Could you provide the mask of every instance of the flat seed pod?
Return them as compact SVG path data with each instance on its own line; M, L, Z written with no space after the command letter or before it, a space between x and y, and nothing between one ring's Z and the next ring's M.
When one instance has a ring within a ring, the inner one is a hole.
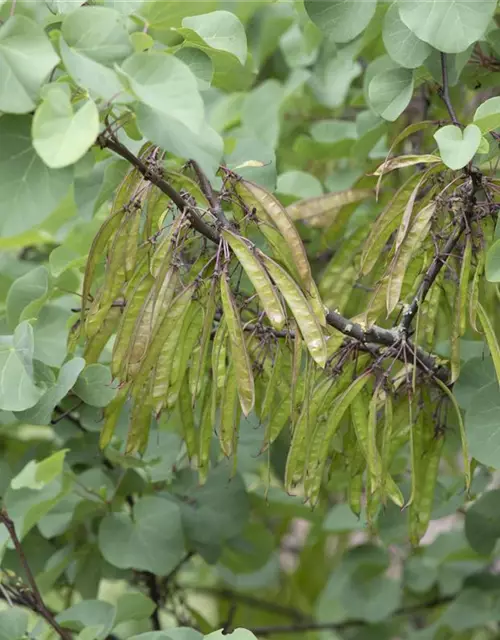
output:
M149 392L150 386L150 382L146 380L146 384L142 385L140 396L134 403L131 413L129 432L128 432L125 450L125 455L131 455L137 453L143 454L147 445L152 416L152 406Z
M418 249L430 230L431 220L436 208L436 202L431 202L420 210L416 215L414 220L409 230L402 241L401 245L397 249L394 257L389 269L389 274L386 297L388 315L393 311L399 302L405 274L409 263L415 251Z
M272 325L279 330L283 328L286 318L281 302L267 273L262 264L243 239L230 231L223 231L222 235L230 246L254 287L265 311Z
M173 407L177 401L183 379L187 379L186 372L196 344L199 340L203 325L203 313L201 308L197 301L193 300L193 304L189 308L185 318L183 332L179 340L179 343L174 355L174 359L171 372L170 385L167 396L167 407Z
M212 373L214 381L214 385L217 390L220 390L224 388L226 377L226 363L227 351L226 347L227 329L226 323L224 317L223 317L218 327L217 327L213 341L212 350Z
M139 397L143 386L151 371L154 367L167 340L177 323L181 323L184 315L192 299L195 285L191 284L182 291L174 300L155 330L144 357L141 362L133 383L133 392L135 397Z
M179 238L183 229L185 222L184 218L180 215L178 215L166 233L163 233L156 247L151 259L150 268L151 274L155 277L160 277L165 271L165 264L171 264L171 260L174 250L175 245Z
M349 190L339 191L301 200L293 203L285 209L291 220L302 220L307 221L316 217L329 215L333 217L338 210L343 206L364 200L375 194L371 189L347 189Z
M96 266L104 254L109 241L120 225L121 220L123 215L123 211L118 211L105 220L94 238L90 248L85 270L82 291L82 306L80 322L84 327L85 319L85 307L88 301L93 278Z
M291 391L290 389L282 396L280 396L280 400L276 402L266 427L263 447L261 451L264 451L277 439L290 418L291 410ZM301 377L298 382L295 393L295 397L297 406L302 402L305 391L304 381Z
M210 459L210 447L213 433L212 410L212 381L207 379L204 384L205 386L203 399L199 432L198 470L201 484L206 481Z
M485 336L486 342L490 351L498 381L500 386L500 349L494 330L493 326L483 306L478 301L477 310L478 316Z
M382 255L383 250L391 235L398 227L405 210L408 200L412 193L417 183L419 183L421 176L418 174L410 177L398 190L389 203L375 221L372 226L371 231L365 243L362 254L360 267L362 275L368 275Z
M348 500L349 506L351 510L355 515L359 517L361 513L361 502L363 487L363 477L362 473L351 477L349 482L348 489Z
M330 443L338 428L345 412L356 397L360 393L371 377L371 372L365 372L355 380L341 396L337 398L332 407L324 428L317 429L313 437L313 443L311 446L311 454L307 462L307 475L310 479L307 484L306 495L313 505L317 499L325 464L328 457L329 447Z
M319 366L324 368L327 358L326 341L320 324L310 305L299 287L287 272L275 262L266 256L261 252L259 252L266 268L281 293L285 299L296 320L308 349L312 357Z
M110 309L108 314L103 323L99 332L92 336L85 346L83 356L87 364L96 363L109 340L111 336L115 331L120 321L122 314L122 308L115 306Z
M312 280L311 270L305 249L299 234L292 221L284 208L278 200L270 193L260 186L250 181L242 180L236 184L236 190L247 206L255 208L257 217L261 218L265 222L271 220L288 244L302 282L307 289Z
M260 221L258 225L260 231L264 237L271 250L275 260L284 266L288 271L298 282L302 282L300 274L294 261L292 253L290 248L278 230L274 226L271 221L267 222Z
M175 319L170 325L170 330L166 336L156 362L154 378L151 392L151 396L157 416L165 405L167 400L167 393L170 385L171 375L174 359L174 354L179 345L184 322L189 306L181 306L177 310L178 315L172 314Z
M178 270L176 266L172 266L168 270L163 278L158 278L153 289L153 300L152 323L153 329L159 323L166 312L169 308L175 294L179 281Z
M99 445L102 450L110 443L118 422L119 417L127 399L128 393L128 385L123 385L113 399L104 409L104 424L101 431Z
M205 312L202 335L198 353L194 359L192 370L194 374L190 381L193 381L191 385L192 403L194 405L195 400L201 391L201 381L208 365L208 349L215 315L217 300L218 278L213 276L211 283L209 292L205 307Z
M197 182L182 173L169 171L166 176L169 183L178 191L182 189L188 192L197 202L197 206L209 210L209 203L206 197Z
M472 248L470 235L467 235L464 252L462 257L458 290L455 297L451 333L451 382L457 381L460 371L460 338L466 331L467 303L468 291L471 267Z
M472 328L477 332L478 332L476 321L477 315L477 307L479 299L479 289L480 279L484 271L486 254L483 247L480 245L477 255L477 263L472 282L470 286L469 309L469 320Z
M281 371L282 357L282 349L280 341L278 341L276 347L271 372L267 384L266 384L264 396L261 408L261 413L260 418L263 420L270 415L276 396L278 385L278 380Z
M126 356L130 341L132 337L137 318L154 283L154 280L149 273L144 273L138 280L132 279L124 292L124 296L126 305L122 315L113 347L111 368L113 376L120 376L124 375L123 365L126 360Z
M191 401L191 395L187 376L185 375L180 386L178 397L178 403L180 419L182 427L182 432L187 451L188 457L190 461L197 455L198 448L196 426L195 428L194 416Z
M235 451L235 444L236 428L238 423L240 407L238 400L238 393L237 380L234 369L233 363L227 368L227 375L224 381L225 383L222 388L221 410L220 421L220 445L223 453L226 457L230 457Z
M227 324L231 347L231 356L234 362L236 376L241 407L245 416L248 416L254 405L255 399L254 383L252 369L247 351L240 319L232 294L227 273L221 279L221 295L222 305Z

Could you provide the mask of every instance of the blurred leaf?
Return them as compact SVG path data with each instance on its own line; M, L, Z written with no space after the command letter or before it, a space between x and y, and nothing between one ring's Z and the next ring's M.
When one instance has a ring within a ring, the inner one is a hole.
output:
M375 75L371 81L368 88L370 104L374 111L387 120L392 121L396 120L407 107L412 97L414 85L413 72L410 70L401 68L399 69L392 69Z
M189 16L183 19L182 26L190 29L196 32L204 41L209 47L227 52L233 54L243 66L246 60L247 52L247 44L245 31L243 26L238 18L234 14L227 11L214 11L201 15Z
M305 0L304 5L307 12L312 21L322 30L326 33L336 42L348 42L352 40L364 30L374 15L376 7L376 0L367 0L363 2L348 1L342 0Z
M146 496L141 498L134 504L133 517L125 513L113 513L105 516L99 527L99 547L105 559L113 565L122 569L132 568L138 570L148 571L160 576L165 576L178 564L185 554L180 508L172 502L158 497Z
M22 609L15 607L0 612L0 640L19 640L25 636L28 624L28 613Z
M79 397L87 404L97 407L104 407L108 405L117 393L117 388L113 386L110 368L101 364L96 363L86 366L80 375L74 387L74 393Z
M116 612L115 607L106 602L95 600L88 600L77 603L56 616L56 620L64 627L76 631L81 631L89 626L100 629L97 636L100 640L103 640L111 631L114 625Z

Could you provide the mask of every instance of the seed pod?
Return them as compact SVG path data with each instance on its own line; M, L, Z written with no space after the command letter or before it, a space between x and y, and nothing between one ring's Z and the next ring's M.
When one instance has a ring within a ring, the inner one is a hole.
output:
M231 347L231 355L234 362L236 376L241 407L245 416L248 416L254 405L255 399L254 383L252 369L247 351L240 319L231 291L228 277L225 273L221 279L221 297L224 314L227 324Z
M190 461L196 456L198 450L197 435L194 421L194 417L191 402L191 395L187 376L184 376L180 388L178 396L178 404L183 436L187 451L188 457Z
M326 363L327 354L325 337L317 318L299 287L286 271L275 262L266 256L261 252L259 252L266 268L286 301L296 320L308 349L316 363L323 369Z
M265 269L261 263L243 239L230 231L223 231L223 236L230 246L253 285L257 293L265 311L272 325L278 330L283 328L285 321L285 315L282 305Z
M101 449L104 449L110 442L114 433L119 418L128 396L128 385L123 385L113 399L104 409L104 424L101 431L99 445Z

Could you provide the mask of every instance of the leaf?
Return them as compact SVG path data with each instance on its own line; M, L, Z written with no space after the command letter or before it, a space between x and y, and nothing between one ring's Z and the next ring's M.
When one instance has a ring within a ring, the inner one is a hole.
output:
M114 606L106 602L99 600L83 600L58 614L55 618L62 626L77 631L81 631L90 626L99 629L98 633L96 637L100 640L104 640L113 629L116 611Z
M493 551L497 541L500 536L500 520L497 515L499 511L500 503L500 490L493 490L485 493L476 500L467 510L465 516L465 534L470 545L476 552L482 555L490 555Z
M36 490L41 490L62 474L66 454L69 449L64 449L38 462L31 460L11 481L10 485L13 490L18 490L25 488Z
M486 255L485 271L485 275L486 279L490 282L500 282L500 238L491 245Z
M190 16L183 19L182 26L190 29L196 32L209 47L230 53L236 57L243 66L245 64L247 55L247 44L245 30L237 16L233 13L221 10L201 15Z
M233 233L228 231L224 231L223 236L229 244L253 285L272 325L278 330L283 328L286 319L284 313L282 305L272 284L263 266L242 238Z
M17 607L13 607L0 612L0 640L19 640L25 636L29 620L27 611Z
M204 120L204 111L203 102L198 90L196 78L185 64L176 57L162 52L135 53L125 60L120 69L120 74L133 93L142 103L156 112L182 124L194 133L200 133Z
M298 201L288 206L286 210L292 220L303 220L307 221L314 217L327 216L330 223L334 216L343 206L364 200L373 195L373 191L368 189L347 189L349 190L340 191Z
M230 285L227 275L224 275L221 279L221 293L222 305L228 329L231 346L231 353L234 363L235 374L238 386L238 393L242 410L245 416L248 416L254 405L255 401L255 393L252 369L246 346L238 310L236 306L231 292Z
M441 157L431 154L424 154L422 155L406 155L394 157L386 161L377 168L372 175L381 176L394 170L420 164L424 164L441 163Z
M41 25L22 15L12 15L0 28L0 111L6 113L28 113L34 109L39 90L48 75L57 64L59 59Z
M0 342L0 409L6 411L20 411L28 409L36 404L43 392L35 386L32 367L33 349L33 330L29 322L24 322L16 327L12 341L8 340Z
M140 621L149 617L156 608L157 605L149 598L140 592L129 592L121 594L116 604L116 611L115 626L125 621L136 620Z
M95 6L87 6L75 10L65 16L61 28L62 36L67 44L80 54L106 66L111 66L133 54L133 49L127 29L125 16L112 8Z
M109 367L96 363L86 366L80 375L73 389L74 393L86 403L92 406L99 407L105 407L112 401L116 394L116 388L112 386L112 377Z
M259 252L260 257L274 282L285 299L296 320L308 349L312 357L319 366L324 368L327 359L326 342L321 326L316 315L313 311L309 303L294 280L291 277L281 266L261 252Z
M45 392L34 406L24 411L16 412L17 419L28 424L45 425L50 424L53 412L55 408L66 396L72 388L85 365L85 360L82 358L73 358L61 367L56 384Z
M126 513L113 513L106 515L100 524L98 538L99 548L105 559L112 565L122 569L133 569L153 572L160 576L166 576L179 562L185 553L180 511L178 506L169 500L154 496L145 496L137 500L134 506L133 519Z
M478 126L482 134L484 134L500 127L500 97L496 97L488 99L477 108L472 121Z
M469 124L463 131L458 126L452 125L448 125L438 130L434 135L436 141L444 164L453 170L457 170L462 168L471 161L478 149L481 141L481 131L477 125L473 124Z
M232 633L226 634L222 629L218 631L213 632L205 636L205 640L224 640L229 637L232 640L257 640L256 636L248 630L240 628L236 628Z
M472 395L465 418L466 431L469 445L470 455L481 463L496 469L500 468L500 431L498 427L498 418L500 411L500 392L497 380L493 380Z
M493 326L483 306L478 301L477 306L477 312L486 340L486 342L490 351L495 369L498 383L500 386L500 347L497 340Z
M369 84L368 90L370 105L374 111L386 120L391 121L395 121L407 107L412 97L414 86L414 78L412 70L400 68L381 72L373 77Z
M335 42L348 42L352 40L362 32L367 27L375 12L376 6L376 0L365 0L363 3L356 0L305 0L304 6L311 20Z
M31 118L27 117L3 115L0 119L0 138L3 142L0 146L0 208L3 213L0 220L0 236L7 237L21 233L43 222L56 208L66 195L73 178L72 171L67 168L56 170L48 168L38 156L31 143Z
M406 0L398 4L400 17L404 24L421 40L428 43L440 51L447 53L457 53L463 51L476 41L481 39L496 8L496 0L482 0L478 3L474 0Z
M94 102L90 98L79 105L79 109L75 112L72 106L69 95L61 88L56 85L46 92L44 99L37 109L32 124L33 146L46 165L54 169L60 168L73 164L81 158L94 143L99 132L99 112Z
M119 102L124 103L133 101L127 94L119 80L117 73L113 70L80 53L66 43L62 35L59 40L60 50L61 56L66 70L71 77L79 86L84 88L97 98L101 98L110 103Z
M19 322L38 316L40 310L48 297L49 289L49 275L45 266L40 266L29 271L24 275L14 281L8 292L6 301L7 313L7 318L9 326L14 329Z
M385 16L382 34L384 44L387 51L391 58L397 63L403 67L413 69L419 67L431 53L432 49L427 43L419 39L405 24L401 19L399 15L399 4L394 2L389 8Z

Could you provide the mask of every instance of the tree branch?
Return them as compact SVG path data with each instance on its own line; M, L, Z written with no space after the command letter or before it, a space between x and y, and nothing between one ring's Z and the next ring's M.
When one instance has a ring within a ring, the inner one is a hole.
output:
M72 636L71 632L63 628L56 620L53 613L46 606L41 595L21 544L16 532L14 523L9 516L5 508L0 509L0 522L4 525L7 530L27 579L30 589L30 595L32 596L33 610L45 619L45 620L63 640L71 640Z
M276 625L261 627L250 628L249 630L258 637L267 637L278 634L290 634L301 633L309 631L320 631L324 630L341 631L355 627L362 626L368 626L366 620L356 619L352 619L341 623L305 622L299 622L288 625ZM406 616L431 610L450 603L454 597L448 597L438 598L429 602L399 609L392 615L397 616Z
M193 208L162 176L159 172L153 171L150 167L134 154L124 145L117 140L103 134L97 138L97 143L103 148L107 148L128 161L150 182L156 186L164 193L169 196L180 211L185 211L188 216L193 227L195 229L204 236L215 243L219 243L219 235L217 231L201 219L201 218Z
M195 160L189 160L196 174L201 189L209 202L211 212L219 221L223 227L228 227L229 223L226 217L218 199L215 195L211 184L199 165Z

